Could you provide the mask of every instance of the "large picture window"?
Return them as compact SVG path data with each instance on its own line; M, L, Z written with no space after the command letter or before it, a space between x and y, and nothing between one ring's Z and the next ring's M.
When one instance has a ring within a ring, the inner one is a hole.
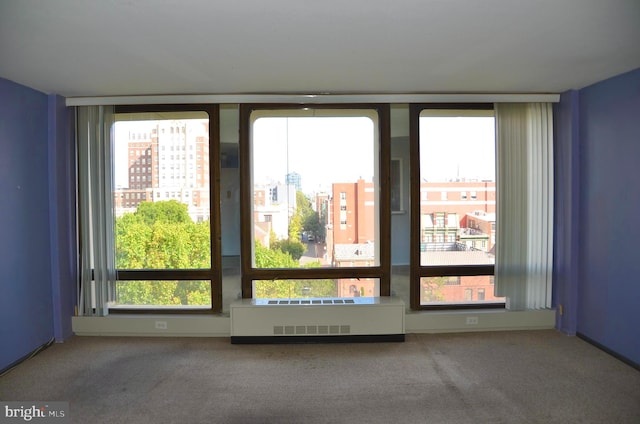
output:
M116 282L111 294L110 311L115 312L136 312L154 310L185 312L217 311L221 308L220 289L219 243L215 242L219 233L218 192L215 182L219 171L217 128L217 108L202 106L152 106L136 107L115 107L112 136L113 150L113 193Z
M505 299L494 296L493 278L495 261L496 222L495 121L492 105L412 105L411 110L411 149L413 182L412 191L412 273L411 302L414 309L481 307L503 307Z
M389 295L389 161L388 106L345 107L317 106L310 107L243 105L241 109L241 127L242 243L243 297L264 298L327 298Z

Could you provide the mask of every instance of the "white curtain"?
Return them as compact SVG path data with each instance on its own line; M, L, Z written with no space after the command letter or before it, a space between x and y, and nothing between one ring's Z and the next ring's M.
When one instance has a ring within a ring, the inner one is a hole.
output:
M113 199L112 159L112 137L113 111L112 107L98 106L78 107L77 114L78 173L80 237L80 275L78 299L78 311L80 315L94 315L103 316L108 314L108 303L112 297L116 278L115 265Z
M521 103L517 104L496 104L497 206L495 289L496 295L507 297L507 309L515 310L551 308L553 245L553 128L552 107L551 103Z

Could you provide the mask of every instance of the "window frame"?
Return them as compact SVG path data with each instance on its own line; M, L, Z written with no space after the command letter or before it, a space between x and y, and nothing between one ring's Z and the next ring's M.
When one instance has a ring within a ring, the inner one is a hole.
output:
M425 310L488 309L505 308L505 302L461 303L455 303L422 305L420 295L421 278L425 277L478 276L488 275L493 276L495 272L495 265L440 265L422 266L420 253L421 234L420 147L420 113L425 110L456 110L467 111L494 110L494 105L490 103L418 103L409 105L410 175L411 184L410 189L411 204L410 259L410 307L414 310Z
M252 104L240 104L239 157L241 196L240 194L241 270L241 288L242 298L253 299L253 280L319 279L364 278L379 278L379 296L390 296L391 258L391 239L390 184L389 184L391 152L390 141L390 104ZM251 144L251 116L254 111L268 111L307 110L307 109L338 110L371 110L377 113L379 141L377 148L379 159L379 203L378 207L379 219L380 257L379 266L338 268L257 268L253 267L252 242L252 232L253 226L252 211L253 188L251 184L252 179Z
M211 308L184 308L168 306L156 307L151 306L137 307L118 306L109 309L109 314L214 314L222 311L222 278L220 196L219 184L220 174L220 144L219 133L220 123L219 104L156 104L152 105L114 105L114 115L125 113L184 112L205 112L209 118L209 164L210 250L211 260L209 268L195 269L116 269L116 282L121 281L197 281L206 280L210 282L211 294Z

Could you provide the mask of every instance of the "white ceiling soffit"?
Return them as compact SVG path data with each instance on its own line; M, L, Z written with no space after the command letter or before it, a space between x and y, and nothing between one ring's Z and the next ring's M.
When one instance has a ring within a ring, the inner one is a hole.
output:
M578 88L640 67L640 0L405 0L385 1L359 0L247 0L241 1L191 0L0 0L0 76L47 93L55 93L66 97L201 94L246 94L497 93L556 93Z

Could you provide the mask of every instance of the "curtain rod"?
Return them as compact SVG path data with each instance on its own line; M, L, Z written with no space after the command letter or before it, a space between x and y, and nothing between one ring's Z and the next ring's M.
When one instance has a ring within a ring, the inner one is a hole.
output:
M537 94L489 94L485 94L213 94L191 95L162 95L118 96L76 97L66 97L66 106L115 105L146 104L182 104L186 103L195 104L234 104L257 103L306 104L373 103L506 103L541 102L557 103L560 99L560 94L547 93Z

